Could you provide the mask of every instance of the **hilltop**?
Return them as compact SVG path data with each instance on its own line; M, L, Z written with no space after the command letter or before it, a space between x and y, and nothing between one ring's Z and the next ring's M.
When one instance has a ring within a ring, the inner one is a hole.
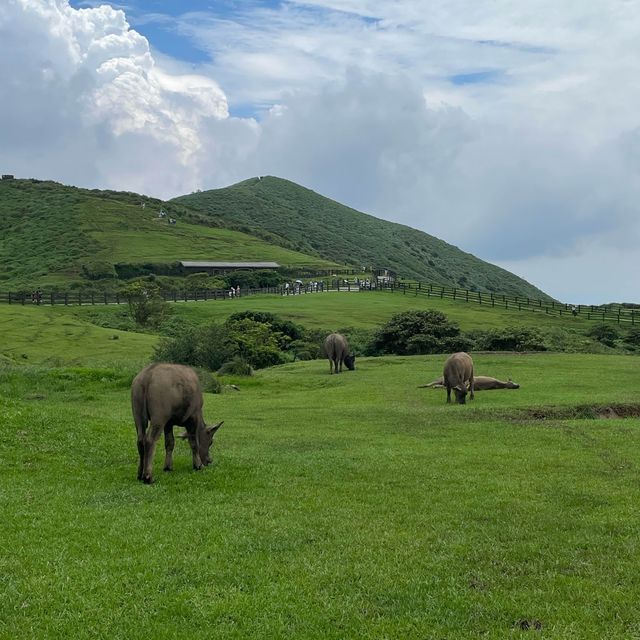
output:
M358 268L369 266L391 268L404 277L480 291L510 294L534 298L550 299L548 295L524 280L505 270L482 260L424 232L399 224L386 221L350 208L287 180L267 176L247 180L225 188L200 192L175 198L173 202L182 204L201 212L224 226L239 225L249 233L269 231L280 246Z

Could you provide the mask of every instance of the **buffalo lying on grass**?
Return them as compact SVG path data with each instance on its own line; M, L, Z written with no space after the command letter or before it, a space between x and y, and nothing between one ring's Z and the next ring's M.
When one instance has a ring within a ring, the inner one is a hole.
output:
M204 423L202 412L203 397L198 377L194 370L183 365L155 363L144 368L133 380L131 391L132 410L137 432L137 443L139 455L138 478L148 484L153 483L152 466L157 442L164 430L166 455L164 470L172 471L174 442L173 426L182 426L186 428L186 433L183 437L188 439L192 452L194 469L198 470L212 462L209 452L215 433L223 423L208 427Z
M504 381L488 376L474 376L474 391L501 389L517 389L521 386L510 379ZM418 388L444 388L444 378L440 377L430 383L418 386Z
M467 392L470 391L470 399L474 399L474 386L473 363L472 359L467 353L459 352L451 355L446 361L444 366L443 377L444 385L447 391L447 403L451 403L451 389L455 391L457 404L465 404Z
M330 373L338 373L342 371L343 363L350 370L355 370L355 355L349 352L349 347L346 338L342 335L338 333L332 333L325 338L324 345L325 353L330 363Z

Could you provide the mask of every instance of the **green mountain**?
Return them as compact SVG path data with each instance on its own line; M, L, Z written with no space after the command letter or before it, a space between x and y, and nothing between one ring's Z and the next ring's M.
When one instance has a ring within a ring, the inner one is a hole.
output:
M102 276L115 276L117 269L150 263L160 268L185 260L217 260L276 261L284 266L339 270L339 266L391 268L403 277L474 290L546 299L547 295L524 280L421 231L370 216L347 207L289 181L272 177L251 179L226 188L190 194L167 202L129 192L90 190L39 180L0 180L0 223L4 232L0 238L0 289L9 290L20 288L80 286ZM178 221L175 225L168 223L170 217Z
M83 275L114 274L114 264L170 264L182 260L219 260L276 261L284 265L306 265L325 269L335 266L332 261L291 250L274 241L268 232L243 233L240 229L229 229L181 205L170 203L128 192L89 190L38 180L0 180L0 224L3 232L0 238L0 288L5 290L40 287L62 287L74 282L87 282ZM179 222L175 225L167 224L170 216ZM167 214L159 218L161 211Z
M347 207L287 180L268 176L247 180L225 188L195 193L177 198L172 201L201 212L222 226L239 226L249 233L259 234L268 231L273 235L271 240L286 248L358 268L363 266L389 268L398 272L402 277L485 292L502 293L534 298L550 299L548 295L524 280L505 270L480 259L428 234L403 225L386 221Z

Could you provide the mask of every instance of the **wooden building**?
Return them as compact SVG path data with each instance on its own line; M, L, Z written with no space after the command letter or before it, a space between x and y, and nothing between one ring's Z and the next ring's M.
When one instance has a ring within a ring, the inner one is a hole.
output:
M246 270L250 271L261 270L272 270L277 269L281 266L276 262L229 262L207 261L180 261L180 265L185 273L200 273L205 272L211 275L216 274L225 274L234 271Z

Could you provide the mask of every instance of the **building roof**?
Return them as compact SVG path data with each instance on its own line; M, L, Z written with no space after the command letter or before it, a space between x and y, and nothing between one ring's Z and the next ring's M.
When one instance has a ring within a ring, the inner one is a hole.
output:
M183 267L200 268L278 268L280 265L276 262L223 262L201 261L180 261L180 265Z

